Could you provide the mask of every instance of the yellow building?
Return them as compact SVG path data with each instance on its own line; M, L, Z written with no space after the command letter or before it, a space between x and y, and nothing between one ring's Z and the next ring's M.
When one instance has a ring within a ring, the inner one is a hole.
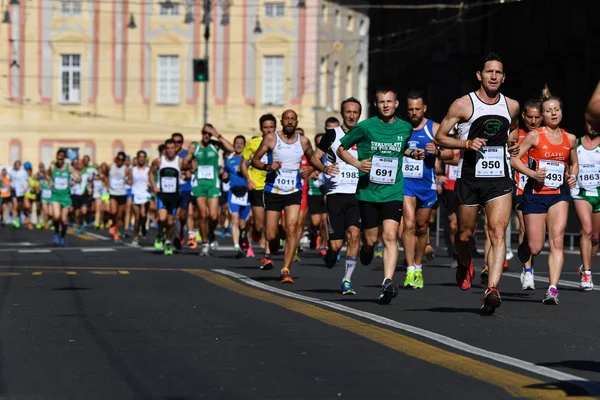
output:
M0 165L18 160L49 163L58 148L66 147L91 156L97 162L110 161L117 151L124 150L130 155L142 148L155 157L157 146L174 132L183 132L187 142L199 139L204 117L204 83L193 82L193 58L203 58L206 50L203 0L42 0L36 1L12 0L5 10L0 38L0 63L4 68L0 113L2 150ZM210 82L208 88L208 121L229 138L241 133L248 137L259 134L257 120L267 111L279 116L284 109L293 108L298 112L301 126L311 135L322 127L325 117L337 114L332 101L349 96L352 89L366 91L366 32L362 27L369 25L365 15L330 2L307 0L298 8L298 0L213 0L211 4L210 36L208 44ZM335 87L336 94L324 95L331 87L331 74L323 64L327 58L335 59L336 78L350 70L344 63L346 57L354 64L360 51L362 45L362 79L356 73L351 80ZM326 23L333 17L333 28Z

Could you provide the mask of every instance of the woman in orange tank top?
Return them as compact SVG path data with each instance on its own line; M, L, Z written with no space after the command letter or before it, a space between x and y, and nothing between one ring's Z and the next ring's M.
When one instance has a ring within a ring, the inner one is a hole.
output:
M526 231L526 239L519 247L518 254L521 262L525 263L532 256L538 255L544 247L546 228L548 229L550 249L548 262L549 270L549 287L543 300L543 304L558 304L558 285L564 262L563 245L570 200L570 188L575 187L578 172L577 143L575 136L566 132L559 127L562 117L562 104L559 98L552 96L546 86L542 93L541 108L544 127L533 130L526 135L521 144L519 156L511 159L511 165L516 171L529 177L524 190L521 206L525 221ZM529 156L529 166L524 166L519 159L527 152Z

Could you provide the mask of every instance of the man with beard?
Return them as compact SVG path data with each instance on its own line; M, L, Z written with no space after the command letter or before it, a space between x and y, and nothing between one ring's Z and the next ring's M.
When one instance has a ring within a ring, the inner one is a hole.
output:
M341 103L342 126L327 128L310 161L314 167L325 175L324 185L325 189L328 231L328 248L325 258L325 266L333 269L345 240L347 244L345 270L342 282L341 294L346 295L352 295L356 293L352 285L351 280L358 258L360 239L360 213L356 196L356 189L358 182L358 169L340 159L336 154L340 141L352 127L356 125L360 118L362 107L359 101L354 98L348 98ZM348 150L353 157L357 158L357 150L355 145ZM321 162L323 155L326 155L325 165Z
M296 129L298 125L298 116L294 110L286 110L281 116L282 131L266 134L259 148L255 153L251 162L253 167L267 171L264 193L264 200L266 212L266 238L270 247L271 254L275 254L279 248L278 227L282 211L285 212L286 241L284 255L284 263L281 272L281 283L293 283L290 269L299 239L296 231L302 197L302 182L300 174L300 167L304 154L309 160L312 155L312 148L309 140L303 135L298 135ZM261 159L266 153L268 162L264 163Z
M434 143L434 137L440 125L426 118L427 106L421 93L417 91L410 91L407 97L407 109L409 121L412 126L412 133L408 143L409 150L415 150L419 155L416 160L405 156L403 165L405 182L405 193L403 207L403 233L402 238L407 264L407 269L404 286L419 289L423 288L424 282L422 271L422 265L428 238L428 227L433 208L437 203L437 192L435 168L436 158L441 158L441 152ZM445 150L447 158L452 159L454 155L452 150Z
M509 99L500 93L500 88L505 78L503 60L496 53L488 53L483 57L480 70L475 73L480 85L478 90L461 97L453 102L435 137L440 146L451 149L461 149L460 166L460 178L456 181L455 190L459 204L458 211L458 233L455 240L455 245L459 259L456 274L456 281L462 290L469 290L474 274L474 266L472 256L469 251L469 244L476 228L479 206L484 207L489 228L488 232L491 242L488 260L489 272L488 288L485 292L481 309L482 314L492 314L501 304L500 294L497 289L502 273L506 255L505 233L511 215L513 183L506 160L506 152L509 151L513 157L519 155L518 126L519 104L515 100ZM448 133L458 124L458 138L451 138Z

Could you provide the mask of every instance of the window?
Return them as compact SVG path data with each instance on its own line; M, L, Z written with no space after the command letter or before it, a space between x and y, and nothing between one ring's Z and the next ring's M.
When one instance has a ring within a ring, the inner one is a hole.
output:
M322 4L321 11L322 16L322 20L323 22L327 22L327 6L324 4Z
M60 78L61 89L60 102L70 104L79 104L81 100L81 55L61 55Z
M262 92L263 104L272 105L284 105L285 68L283 56L263 56L262 81Z
M82 13L82 5L81 1L62 1L61 4L61 14L64 16L80 16Z
M286 16L285 15L285 3L283 2L266 2L265 5L265 16L268 17L278 18Z
M21 158L21 142L19 141L11 141L10 148L10 163L13 164Z
M352 88L353 80L352 68L351 66L347 66L345 78L346 78L345 87L345 96L346 98L353 97L353 86Z
M354 19L352 15L348 15L347 17L346 24L346 29L349 31L353 31L354 29Z
M359 23L359 33L361 36L365 36L367 33L367 24L365 20L366 19L361 19Z
M163 55L158 57L157 76L157 104L174 105L179 104L180 100L180 63L179 56L171 55Z
M335 12L335 23L336 27L340 28L341 26L341 13L339 9L336 9Z
M322 57L320 67L320 74L319 97L319 105L322 107L328 107L327 101L328 103L327 96L327 59L324 57Z
M333 107L335 108L339 106L341 101L340 100L340 90L339 86L340 78L340 66L338 62L334 62L334 67L332 85L333 103Z
M364 107L366 107L368 103L367 92L367 73L365 65L361 63L359 66L358 71L357 94L359 100ZM364 120L368 116L368 112L363 112L361 116L360 120Z
M159 14L162 16L179 16L180 14L180 4L176 3L166 2L162 2L164 3L160 3L160 9Z

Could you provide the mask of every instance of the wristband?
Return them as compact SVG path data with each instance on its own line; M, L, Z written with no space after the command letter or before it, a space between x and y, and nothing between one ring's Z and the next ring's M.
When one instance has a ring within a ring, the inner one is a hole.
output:
M413 155L414 157L415 150L412 150L410 154L409 155L410 158L414 158Z
M268 170L271 165L272 164L264 164L264 168L262 168L266 171L268 171Z
M465 146L467 150L470 148L470 145L472 141L471 140L467 140L466 142L466 146Z

